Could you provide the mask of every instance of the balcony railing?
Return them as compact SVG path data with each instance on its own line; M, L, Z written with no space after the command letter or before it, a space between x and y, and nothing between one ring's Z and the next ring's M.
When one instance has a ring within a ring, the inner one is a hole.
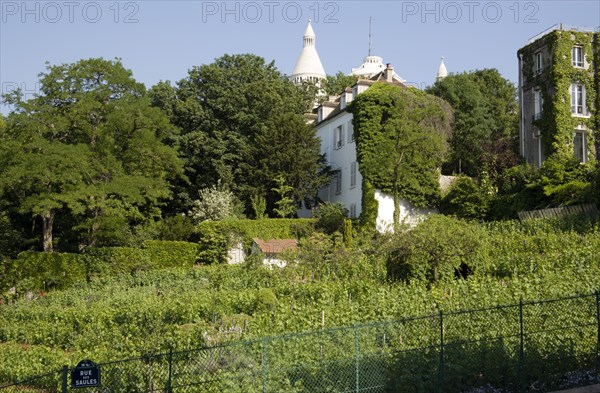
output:
M566 25L566 24L559 23L552 26L530 38L527 43L530 44L533 42L555 30L564 30L562 31L572 30L582 32L600 32L600 26L595 28L591 27L586 27Z

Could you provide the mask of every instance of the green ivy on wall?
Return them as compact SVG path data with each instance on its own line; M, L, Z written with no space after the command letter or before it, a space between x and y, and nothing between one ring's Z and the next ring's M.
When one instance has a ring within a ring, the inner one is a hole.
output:
M557 30L520 50L523 57L523 73L526 81L531 81L533 86L539 87L543 100L542 117L534 121L533 125L540 129L547 159L561 163L565 163L573 159L573 152L574 146L573 133L578 125L583 125L589 130L597 130L598 124L597 114L598 102L597 93L600 87L598 72L594 72L594 68L598 68L599 53L598 48L598 34L582 32ZM586 95L586 105L592 115L588 118L571 116L571 106L570 87L573 82L584 86ZM534 56L537 50L544 46L548 47L549 59L550 63L539 73L534 73ZM574 45L581 46L588 68L577 68L572 65L572 49ZM586 139L587 153L589 161L593 161L595 140L594 132L586 132Z
M399 225L400 199L406 200L417 207L427 207L436 206L440 199L439 178L439 170L447 149L447 140L451 130L452 109L444 100L416 89L396 86L382 83L377 83L355 98L349 106L349 110L353 115L353 122L356 139L357 161L364 180L363 185L361 222L368 228L374 228L377 215L378 204L375 199L375 188L394 197L394 224Z

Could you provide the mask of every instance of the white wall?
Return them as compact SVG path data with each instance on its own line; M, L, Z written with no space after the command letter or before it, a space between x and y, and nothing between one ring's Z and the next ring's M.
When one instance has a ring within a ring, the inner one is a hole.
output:
M375 190L375 198L378 203L378 215L376 223L376 227L379 232L393 232L393 222L394 206L393 197L378 190ZM414 206L405 199L400 199L400 222L413 226L417 224L428 215L438 213L438 209L426 208L419 208Z
M336 179L332 180L329 186L319 191L319 197L324 201L332 203L341 202L350 211L353 204L355 205L355 215L357 216L361 213L362 177L357 165L355 186L351 186L351 163L356 161L356 142L349 139L349 133L352 129L352 114L344 111L336 116L332 119L317 125L317 135L321 140L321 154L325 154L329 165L334 169L341 169L342 179L341 193L336 191ZM335 133L340 124L343 127L344 133L343 145L339 148L335 145Z

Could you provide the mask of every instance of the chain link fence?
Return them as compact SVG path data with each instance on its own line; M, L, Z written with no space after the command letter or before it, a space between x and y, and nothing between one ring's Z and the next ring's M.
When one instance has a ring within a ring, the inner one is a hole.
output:
M313 392L401 392L543 392L600 383L599 365L600 325L600 295L594 294L481 309L437 314L379 323L358 325L300 334L290 334L185 351L176 351L100 364L101 388L76 388L69 387L70 379L69 368L0 387L3 393L57 392L106 393L162 392L166 393L197 392L216 393Z

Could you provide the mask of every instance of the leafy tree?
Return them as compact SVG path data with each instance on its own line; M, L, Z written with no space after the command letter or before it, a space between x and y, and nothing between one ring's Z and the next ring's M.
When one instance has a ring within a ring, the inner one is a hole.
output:
M463 175L455 179L446 195L442 199L440 206L440 212L444 214L454 215L460 218L471 219L484 219L487 213L489 201L489 195L472 179Z
M192 210L188 213L197 224L204 221L217 221L232 217L234 216L234 206L235 204L233 192L226 190L220 190L213 186L213 187L200 190L199 194L200 199L195 201Z
M388 273L392 279L406 279L412 277L422 277L433 283L437 283L440 278L440 270L450 275L463 264L467 264L474 255L480 243L480 238L473 226L469 225L463 221L441 215L431 215L423 222L418 225L413 229L401 231L393 235L386 247L388 254Z
M516 219L519 211L536 209L546 207L545 199L540 181L541 177L539 170L528 163L524 163L507 169L497 178L497 192L490 201L489 216L494 219Z
M292 197L293 187L286 184L284 177L281 175L276 178L277 186L272 189L278 195L278 199L275 203L274 213L280 218L284 218L292 216L296 211L296 206Z
M496 69L486 69L449 75L425 90L429 93L441 97L451 105L454 111L453 133L450 141L451 153L446 166L449 173L461 173L475 177L479 176L482 170L487 170L493 180L505 169L518 164L519 158L517 153L518 131L518 111L515 86L508 80L503 78Z
M175 131L161 111L151 106L143 85L134 80L131 73L118 60L90 59L73 63L47 67L47 71L40 75L40 95L24 102L19 91L6 95L5 99L16 107L9 117L7 131L3 133L3 147L0 151L0 161L6 170L0 176L0 192L18 206L19 211L41 219L43 228L43 247L45 251L53 251L53 226L57 214L71 216L70 229L79 235L79 247L84 248L102 243L127 242L126 234L132 225L160 216L160 204L171 195L167 178L181 178L182 168L176 150L166 144L174 139Z
M282 178L287 186L291 187L290 192L291 202L297 207L301 201L308 200L310 204L317 191L327 183L331 176L329 169L326 165L323 157L316 153L320 151L320 141L316 136L316 130L311 126L307 125L303 117L288 113L273 119L273 126L263 129L255 136L252 150L253 156L252 160L254 164L249 179L259 193L266 196L267 204L267 211L275 212L274 207L281 198L281 194L275 191L280 186L278 178Z
M349 107L354 116L354 126L356 137L358 162L364 178L371 182L375 187L392 194L395 208L394 217L394 226L398 228L400 212L400 198L405 198L417 206L424 206L436 204L439 198L439 169L445 154L452 116L452 111L443 100L413 88L403 88L386 84L375 84L365 92L356 97Z
M4 197L13 201L18 204L20 213L28 213L35 217L39 217L42 222L42 243L44 251L53 251L53 226L56 213L65 208L67 204L74 202L77 194L84 188L85 177L90 171L89 163L90 151L85 145L66 145L59 143L52 143L38 136L28 137L28 140L20 138L5 141L0 148L0 164L5 170L0 173L0 189L4 193Z
M265 212L266 210L266 200L263 196L257 195L255 195L251 197L252 210L253 208L254 214L256 219L262 219L266 218Z
M352 75L345 75L343 72L339 71L334 75L328 75L324 83L324 87L326 94L331 95L337 95L343 92L346 88L354 85L357 81L359 77Z
M8 214L4 211L0 211L0 265L4 258L15 257L18 251L18 247L22 241L21 237L22 237L18 230L15 229L13 225Z
M154 105L160 107L181 130L181 136L177 141L185 161L185 170L191 184L180 184L179 190L191 195L197 195L198 190L220 183L234 193L244 204L247 212L251 213L251 196L264 195L267 200L267 213L273 214L277 197L272 190L276 185L274 178L284 174L286 183L294 189L293 199L296 204L308 197L312 197L328 178L314 175L325 166L319 154L319 142L314 130L305 124L303 113L310 108L314 97L309 97L305 89L296 86L277 70L273 62L267 63L260 57L246 53L245 55L224 55L210 64L192 68L186 78L178 82L175 88L166 82L160 83L152 88L151 95ZM181 204L190 203L192 198L180 197Z

